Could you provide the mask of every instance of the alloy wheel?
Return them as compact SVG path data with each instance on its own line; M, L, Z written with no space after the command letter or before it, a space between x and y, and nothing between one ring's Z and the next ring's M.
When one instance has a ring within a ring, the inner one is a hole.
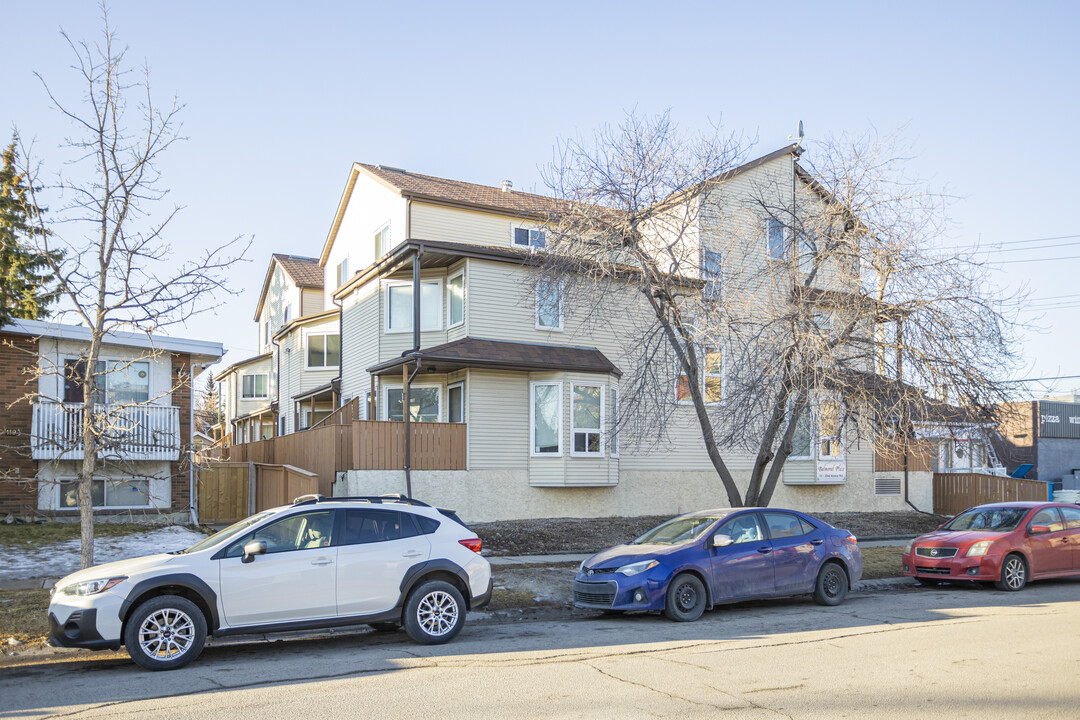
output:
M1017 557L1013 556L1006 563L1004 573L1005 582L1010 588L1015 590L1020 588L1024 585L1026 578L1026 569L1022 560Z
M416 615L418 623L423 630L429 634L436 637L442 636L450 632L456 625L459 614L458 602L448 593L440 590L429 593L422 598L417 608Z
M139 627L138 638L140 648L146 656L160 660L174 660L184 655L192 647L195 637L195 626L192 618L183 611L173 608L164 608L151 613Z

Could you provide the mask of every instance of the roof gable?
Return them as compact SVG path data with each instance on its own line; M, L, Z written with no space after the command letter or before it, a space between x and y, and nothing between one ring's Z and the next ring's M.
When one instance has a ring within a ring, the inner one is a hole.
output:
M256 307L254 318L258 323L273 277L275 265L279 265L285 274L296 287L304 289L323 289L323 268L315 258L276 253L272 255Z

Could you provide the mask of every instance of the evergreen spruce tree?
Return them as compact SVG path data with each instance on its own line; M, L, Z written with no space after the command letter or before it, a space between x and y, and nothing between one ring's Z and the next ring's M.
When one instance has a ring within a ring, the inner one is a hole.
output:
M17 136L13 136L11 143L3 152L0 170L0 327L15 318L30 319L42 319L47 316L49 307L58 298L59 290L52 283L53 273L52 269L62 256L60 251L43 252L35 249L31 240L48 232L41 227L40 221L43 211L30 200L27 175L19 170L16 160Z

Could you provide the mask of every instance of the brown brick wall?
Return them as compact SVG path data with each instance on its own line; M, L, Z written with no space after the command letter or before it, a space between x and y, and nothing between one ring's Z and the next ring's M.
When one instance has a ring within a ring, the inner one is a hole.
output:
M171 361L173 384L172 404L179 407L181 450L180 460L171 464L172 483L170 513L182 513L188 510L190 502L189 457L187 452L190 447L191 399L189 376L190 368L190 356L186 354L174 354Z
M36 392L37 341L25 336L0 333L0 519L9 513L20 515L34 515L37 503L36 462L31 459L29 443L32 418L32 406L28 395Z

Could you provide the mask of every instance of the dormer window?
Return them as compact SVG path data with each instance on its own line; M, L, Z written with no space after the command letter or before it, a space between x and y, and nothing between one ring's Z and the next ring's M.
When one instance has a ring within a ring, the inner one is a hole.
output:
M542 230L519 227L513 228L513 237L512 241L514 246L528 248L532 250L545 247L545 234Z

